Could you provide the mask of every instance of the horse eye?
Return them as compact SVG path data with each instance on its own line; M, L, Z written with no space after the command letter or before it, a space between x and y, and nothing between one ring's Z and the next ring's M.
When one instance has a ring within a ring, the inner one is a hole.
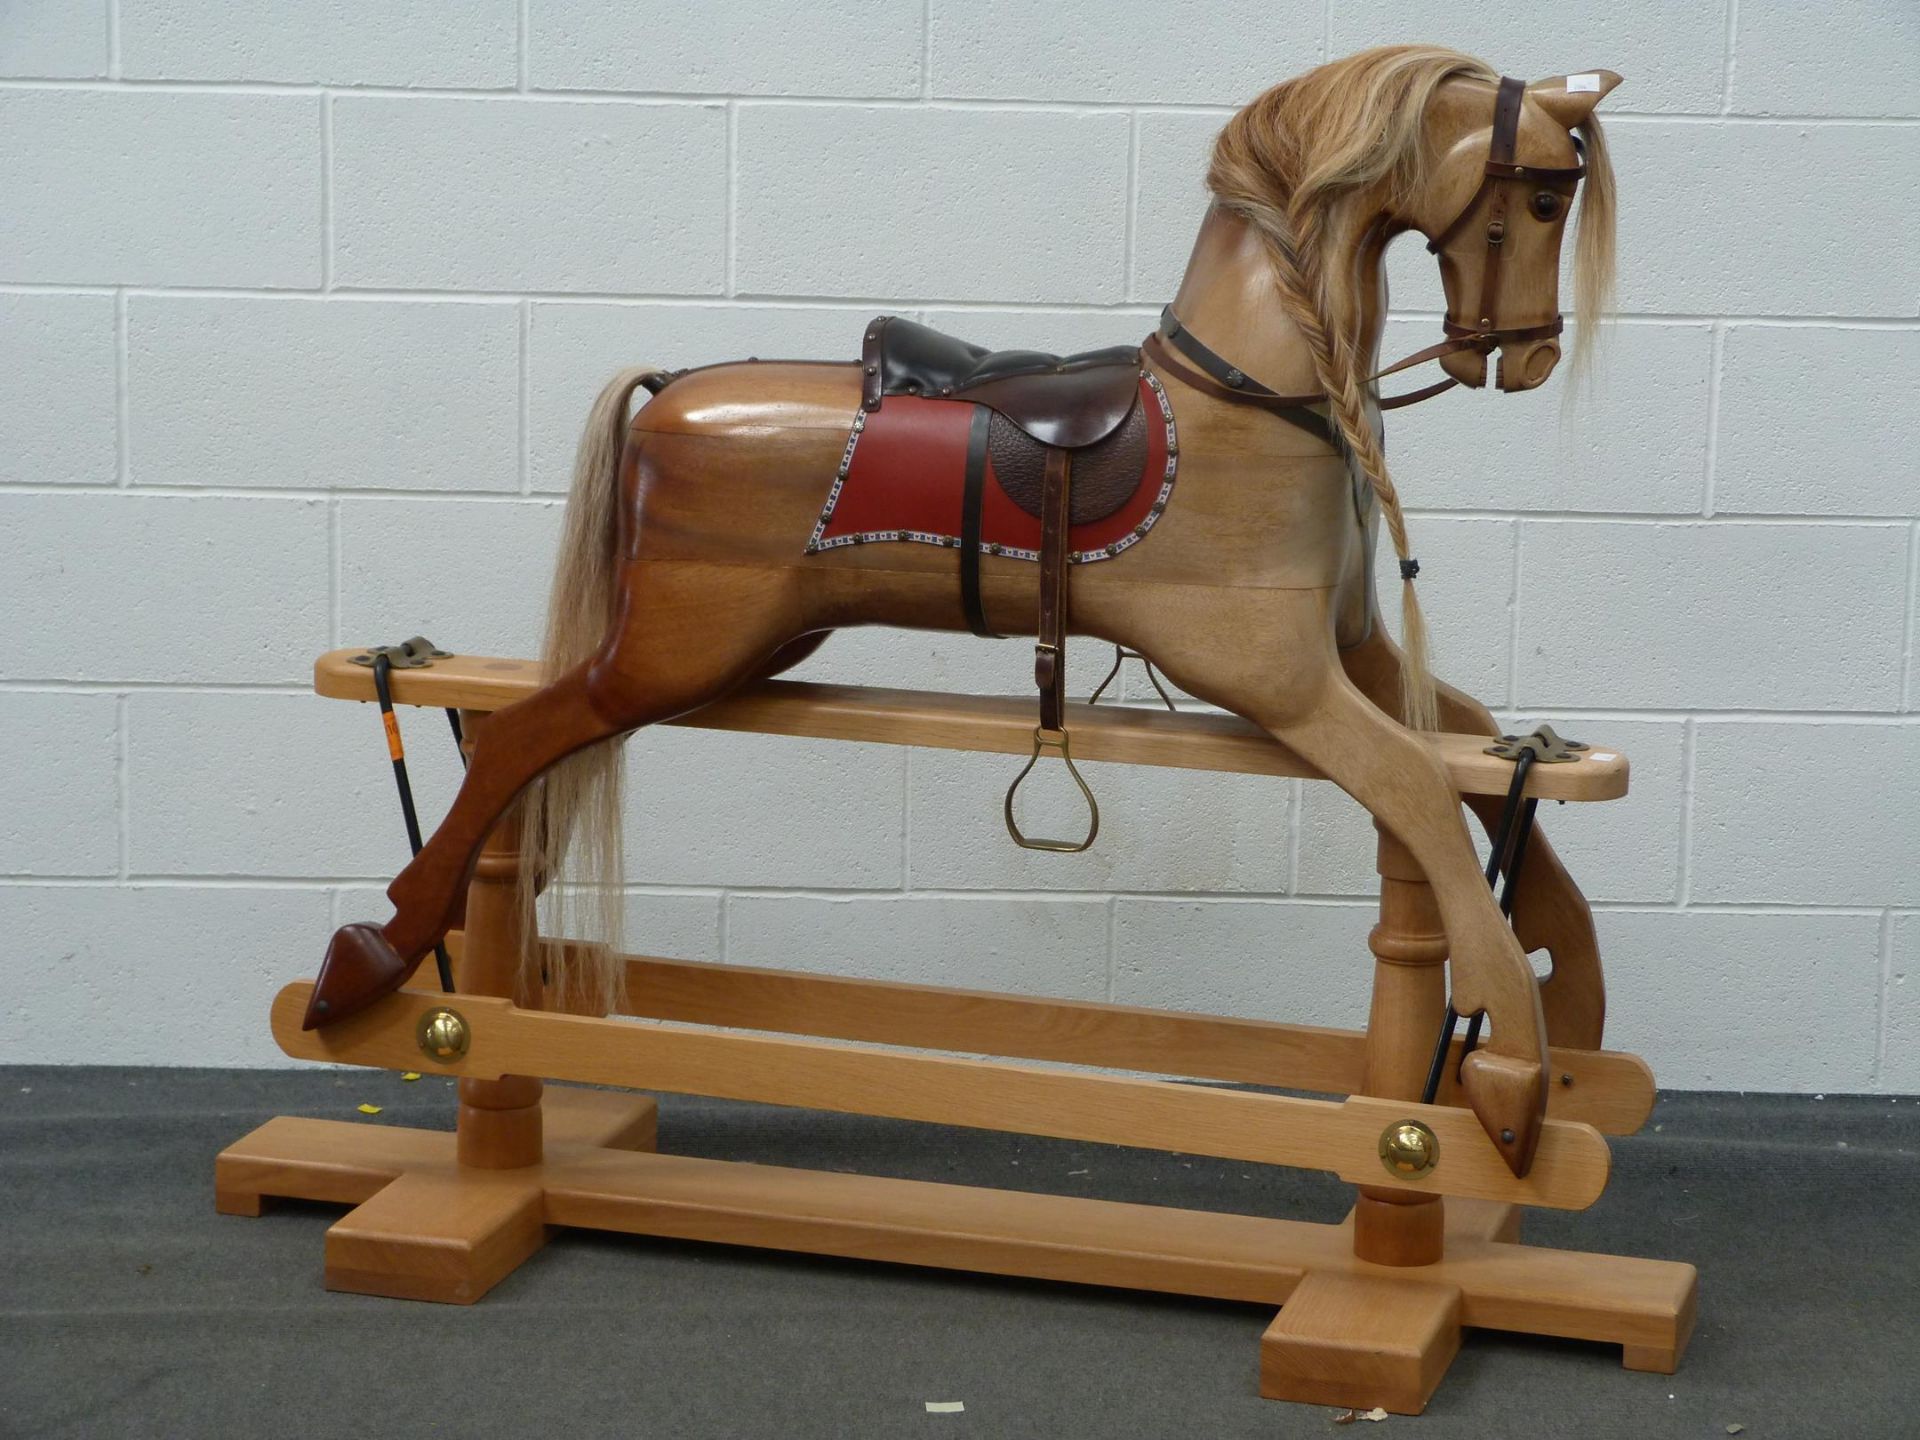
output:
M1535 217L1542 221L1551 221L1559 215L1562 203L1560 196L1551 191L1538 191L1531 197L1530 208Z

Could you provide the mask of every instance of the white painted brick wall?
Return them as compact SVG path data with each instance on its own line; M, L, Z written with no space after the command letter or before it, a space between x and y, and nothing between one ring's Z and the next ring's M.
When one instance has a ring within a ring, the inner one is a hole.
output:
M535 644L578 424L605 375L623 363L852 355L863 318L893 308L992 344L1076 348L1134 340L1177 285L1202 206L1206 147L1232 105L1326 55L1410 37L1462 45L1523 76L1605 66L1628 76L1607 106L1622 191L1622 305L1588 390L1520 398L1461 393L1392 418L1390 448L1410 502L1440 670L1520 727L1545 719L1634 756L1633 795L1603 809L1553 808L1547 824L1598 906L1616 1044L1645 1053L1670 1086L1920 1092L1920 533L1913 393L1920 354L1920 23L1909 0L1435 8L1412 0L753 1L707 8L644 0L411 0L361 9L226 0L12 0L0 28L0 749L12 762L0 789L0 1062L67 1059L107 1023L127 1061L281 1064L261 1021L273 988L314 965L332 923L375 916L405 846L372 713L306 693L315 651L422 630L459 649L527 653ZM629 938L653 952L1351 1024L1365 1017L1372 831L1356 805L1323 785L1097 767L1108 824L1092 855L1045 861L1011 849L998 829L998 760L668 729L632 745ZM1018 643L871 629L838 637L799 673L814 678L1020 693L1029 665ZM1396 349L1432 338L1440 290L1418 245L1392 255ZM408 715L419 795L431 821L459 782L438 716ZM1079 646L1074 688L1089 689L1106 658ZM1041 788L1032 817L1066 823L1060 794Z

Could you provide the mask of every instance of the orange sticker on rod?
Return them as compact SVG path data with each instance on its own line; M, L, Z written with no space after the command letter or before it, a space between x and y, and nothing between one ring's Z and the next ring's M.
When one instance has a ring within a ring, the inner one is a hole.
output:
M403 748L396 713L387 710L382 716L387 738L390 758L396 762L403 760Z

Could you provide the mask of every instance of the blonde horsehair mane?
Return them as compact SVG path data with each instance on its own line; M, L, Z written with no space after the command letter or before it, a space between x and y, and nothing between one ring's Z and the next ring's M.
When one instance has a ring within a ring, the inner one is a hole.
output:
M1499 74L1479 59L1441 47L1399 46L1370 50L1314 69L1267 91L1234 115L1217 139L1206 182L1219 202L1255 226L1271 256L1277 297L1306 342L1343 442L1372 487L1399 558L1411 556L1400 502L1366 411L1368 386L1350 256L1331 254L1351 206L1405 199L1421 187L1435 158L1425 136L1425 109L1438 88L1452 78L1498 84ZM603 1013L619 1008L625 971L617 958L624 900L621 830L622 745L618 739L599 743L551 768L521 797L521 911L526 942L521 999L546 991L548 1005ZM661 369L647 365L616 374L595 400L577 454L541 658L551 678L591 660L609 633L617 591L618 498L620 462L633 392ZM1612 288L1614 187L1598 119L1581 123L1588 167L1577 224L1575 369L1585 361ZM1438 728L1419 605L1410 580L1403 583L1402 721L1416 730ZM535 933L602 938L535 950Z
M1216 141L1206 182L1220 204L1250 223L1265 243L1272 265L1277 298L1307 345L1341 439L1375 494L1397 555L1403 562L1412 556L1400 501L1367 411L1367 354L1360 332L1363 308L1353 289L1351 255L1329 253L1351 229L1342 222L1354 206L1403 205L1423 186L1436 159L1424 126L1427 107L1440 85L1457 78L1498 86L1500 73L1474 57L1442 47L1389 45L1329 63L1268 90L1235 114ZM1575 264L1576 317L1575 370L1589 360L1598 317L1610 304L1614 269L1614 181L1599 122L1591 117L1579 127L1586 147L1587 174L1577 225ZM1414 730L1439 728L1424 622L1412 579L1402 583L1402 721Z

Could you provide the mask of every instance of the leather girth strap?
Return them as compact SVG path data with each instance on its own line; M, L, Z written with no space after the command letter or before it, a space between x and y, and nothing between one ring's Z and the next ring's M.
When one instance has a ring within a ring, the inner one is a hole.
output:
M993 411L985 404L975 404L970 424L965 462L960 535L960 589L965 616L972 633L983 638L1001 638L986 621L981 590L980 565L983 522L982 515Z
M1042 505L1042 541L1034 680L1039 693L1041 731L1063 732L1065 699L1065 647L1068 619L1068 578L1070 566L1071 451L1051 446L1047 452Z

